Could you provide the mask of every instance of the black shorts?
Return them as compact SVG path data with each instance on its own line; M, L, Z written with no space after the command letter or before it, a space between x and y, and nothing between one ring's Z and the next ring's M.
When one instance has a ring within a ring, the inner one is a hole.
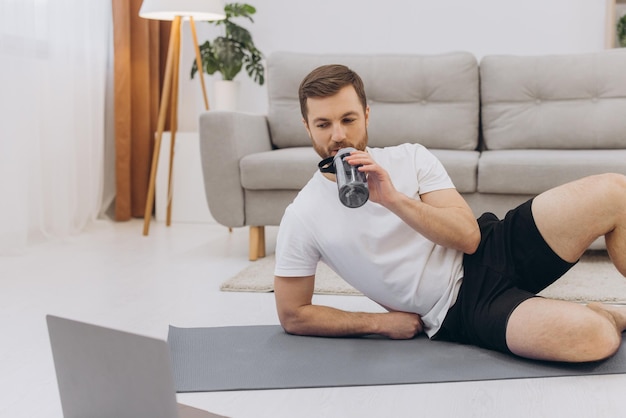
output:
M506 330L508 319L515 308L522 302L532 297L558 279L575 264L564 261L549 247L538 231L531 212L532 199L507 213L504 220L499 220L493 213L485 213L478 220L481 233L481 239L478 250L473 254L464 256L464 276L456 302L449 310L442 326L434 338L454 341L475 345L508 353L510 352L506 343Z

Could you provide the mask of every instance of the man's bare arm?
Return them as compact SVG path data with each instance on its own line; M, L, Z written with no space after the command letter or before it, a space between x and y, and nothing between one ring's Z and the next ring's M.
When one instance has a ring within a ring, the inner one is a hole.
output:
M470 254L475 252L480 241L480 231L476 220L470 208L456 189L443 189L421 195L421 200L412 199L398 192L397 199L387 207L410 226L435 243Z
M275 276L275 295L278 314L281 324L287 333L299 335L322 336L332 337L353 336L376 334L393 339L409 339L423 331L421 318L417 314L402 312L372 313L356 312L349 312L329 307L312 304L312 299L315 276L299 277L285 277Z
M431 241L443 246L456 249L469 254L476 252L480 239L480 233L478 225L473 213L468 205L456 189L443 189L421 195L421 200L411 198L396 190L386 170L376 163L368 153L357 150L345 159L350 163L356 165L361 164L360 171L367 173L371 200L382 205L394 213L410 226Z

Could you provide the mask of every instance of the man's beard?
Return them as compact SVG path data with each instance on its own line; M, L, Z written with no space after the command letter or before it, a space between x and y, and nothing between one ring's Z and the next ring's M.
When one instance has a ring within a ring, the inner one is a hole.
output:
M359 140L354 143L350 143L350 141L343 141L339 143L333 143L333 148L323 148L318 146L315 141L312 141L312 145L314 149L322 159L325 159L332 156L335 150L350 147L352 147L358 150L363 151L365 150L368 143L368 134L366 129L363 139Z

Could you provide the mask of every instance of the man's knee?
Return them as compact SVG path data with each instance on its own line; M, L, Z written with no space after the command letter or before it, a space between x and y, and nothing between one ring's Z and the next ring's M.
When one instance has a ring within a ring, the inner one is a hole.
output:
M603 226L607 230L602 233L605 234L610 231L617 225L626 221L626 176L618 173L606 173L587 177L580 182L583 189L578 190L586 197L589 208L593 211L596 221Z
M590 355L589 361L597 361L606 359L614 355L619 350L622 340L620 335L613 329L611 330L608 329L604 332L599 333L591 340Z
M583 349L589 357L586 361L596 361L608 358L615 354L619 349L622 341L622 337L619 331L614 317L608 312L595 304L591 304L587 307L596 312L598 316L596 321L590 321L587 325L587 332L588 337L587 342Z
M626 176L618 173L607 173L594 176L597 181L597 187L605 188L608 193L616 193L618 197L626 199Z

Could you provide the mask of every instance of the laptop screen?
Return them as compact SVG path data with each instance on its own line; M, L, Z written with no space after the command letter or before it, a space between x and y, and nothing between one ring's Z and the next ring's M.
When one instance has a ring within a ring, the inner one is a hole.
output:
M171 362L168 345L165 341L48 315L47 318L48 328L64 418L83 417L154 417L172 418L178 416L175 390L171 369Z

